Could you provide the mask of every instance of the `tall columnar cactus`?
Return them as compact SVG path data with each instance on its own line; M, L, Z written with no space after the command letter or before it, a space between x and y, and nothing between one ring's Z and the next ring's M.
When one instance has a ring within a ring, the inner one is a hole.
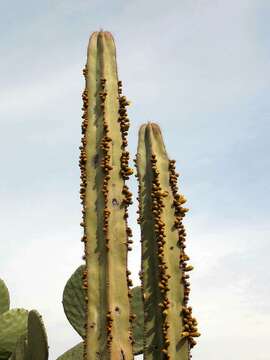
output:
M152 123L140 127L138 149L136 160L137 172L139 179L139 222L141 226L142 240L142 249L141 276L143 292L144 308L144 360L174 359L185 360L190 359L190 348L195 345L194 337L199 336L196 320L192 316L192 308L188 306L189 289L188 272L193 268L185 262L190 259L185 252L185 231L182 220L188 210L182 206L186 201L184 197L178 193L177 182L178 175L175 171L175 161L168 158L159 126Z
M127 225L127 207L131 202L131 194L124 182L133 172L128 166L129 154L126 149L129 124L125 107L129 104L122 94L122 84L118 80L115 45L112 36L109 32L94 32L89 40L87 63L84 72L86 85L83 94L83 107L82 140L80 161L81 175L81 196L83 208L83 219L82 224L84 232L82 239L85 245L85 253L86 269L83 276L87 306L85 349L85 359L90 360L122 359L128 360L133 358L131 324L133 318L130 309L130 301L131 293L128 287L132 285L127 268L127 252L130 248L131 229Z

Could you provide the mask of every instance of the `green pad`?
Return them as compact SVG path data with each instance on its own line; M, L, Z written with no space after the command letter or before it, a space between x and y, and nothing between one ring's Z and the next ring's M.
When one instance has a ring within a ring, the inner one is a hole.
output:
M85 267L84 265L81 265L72 275L69 280L68 280L64 289L63 296L63 303L64 311L69 321L73 327L79 334L79 335L83 337L85 333L84 325L86 321L86 310L85 295L82 286L82 281L83 271Z
M15 350L18 339L22 336L26 334L27 330L27 323L28 311L23 309L12 309L0 315L0 360L6 360L12 353Z
M37 353L38 355L38 360L48 360L48 344L47 337L44 325L42 319L41 315L35 310L30 310L28 318L28 338L27 353L26 360L37 360Z
M83 348L84 350L83 342L81 342L67 351L59 357L58 356L57 360L83 360Z
M85 334L84 324L85 322L85 305L84 292L82 286L82 277L85 265L81 265L72 275L68 281L65 287L63 295L63 304L65 313L67 317L71 324L78 333L82 336ZM141 289L139 286L132 289L132 300L131 304L132 308L132 312L137 316L133 324L133 334L135 343L133 347L135 355L139 354L143 352L143 305L142 298ZM69 351L72 353L73 348L66 353L62 355L69 356Z
M133 346L134 354L137 355L143 353L143 332L144 320L143 305L141 288L142 287L139 286L132 288L132 299L131 303L132 311L136 316L136 318L133 324L133 336L135 343Z
M0 281L0 315L9 310L10 304L10 300L8 288L6 286L3 280L1 278Z
M85 321L85 305L84 294L82 286L82 275L86 265L80 265L77 269L71 276L66 285L64 290L63 297L63 304L65 313L69 321L76 331L83 337L85 333L84 325ZM141 288L138 286L132 289L132 312L137 316L133 324L133 334L135 342L134 347L134 351L135 355L141 354L143 351L143 304L142 299ZM62 355L56 360L74 359L71 357L61 357L64 356L73 356L73 348L76 352L76 346ZM76 345L79 346L80 344Z
M15 351L13 352L11 358L10 356L9 360L25 360L25 356L27 347L27 343L26 336L23 336L19 338L17 342Z

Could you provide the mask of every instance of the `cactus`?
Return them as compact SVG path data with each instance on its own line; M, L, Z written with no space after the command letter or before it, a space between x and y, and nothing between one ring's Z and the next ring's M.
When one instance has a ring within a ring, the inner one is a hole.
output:
M18 340L16 346L16 347L11 356L9 359L10 360L25 360L26 353L27 349L27 340L26 336L21 336Z
M63 295L63 299L62 304L63 302L64 311L70 323L82 338L85 336L85 328L86 308L85 295L83 289L83 280L82 282L83 273L85 270L85 266L81 265L72 275L69 280L68 280L64 289Z
M115 47L113 37L109 32L100 31L93 33L89 41L87 60L83 73L85 77L85 88L82 95L83 103L81 151L79 164L81 173L80 195L82 207L82 217L84 256L85 264L79 267L67 282L63 294L63 305L66 316L83 341L62 354L57 360L133 360L134 356L143 352L145 360L190 360L190 350L196 343L194 338L198 336L197 323L188 304L189 292L188 272L193 268L187 264L188 257L185 252L185 231L182 220L188 210L182 206L186 200L178 191L174 160L169 160L166 151L159 126L151 123L141 126L139 133L138 153L135 160L139 182L139 222L141 226L142 244L142 252L140 278L143 286L132 288L131 274L127 267L127 255L132 243L132 232L127 223L128 207L132 202L132 195L125 182L133 172L129 165L129 153L127 149L127 136L129 125L126 108L130 104L122 93L122 83L118 79ZM34 310L29 312L23 309L9 310L10 303L8 289L0 278L0 360L48 360L48 346L47 337L41 316Z
M82 96L83 100L82 146L80 148L81 187L80 191L83 208L83 219L81 224L84 231L82 239L85 245L85 253L86 269L83 276L87 304L85 350L85 359L123 359L128 360L133 358L131 324L133 318L130 309L130 290L131 282L127 268L127 252L130 247L131 230L127 225L127 207L131 202L131 195L125 183L132 171L128 166L129 154L126 149L127 143L126 137L129 124L125 107L129 104L125 97L121 95L122 91L122 84L118 79L114 41L110 33L101 31L93 33L89 41L87 61L84 71L85 79L85 89Z
M36 360L36 355L39 354L38 360L48 360L48 350L47 337L41 316L39 314L36 310L27 311L27 310L21 308L9 309L10 299L8 290L3 280L0 279L0 360Z
M140 127L137 155L135 160L137 168L137 175L139 179L139 216L138 221L141 227L142 243L141 282L142 280L144 308L144 360L169 359L173 360L178 359L185 360L190 358L190 348L195 345L194 337L199 336L196 320L191 316L192 308L187 306L189 292L188 273L193 267L185 263L189 258L185 252L185 231L182 220L188 210L181 205L186 201L184 197L178 193L177 182L178 175L175 171L175 161L168 158L159 126L153 123L149 123Z
M6 360L11 355L14 350L16 346L17 340L22 336L26 334L27 330L27 323L28 311L23 309L12 309L7 311L0 315L0 360Z
M2 279L0 279L0 360L7 360L14 350L17 342L20 337L26 334L27 330L27 325L28 311L24 309L18 308L14 309L10 309L10 298L8 289Z
M30 310L28 317L28 323L27 344L26 355L25 360L33 360L37 359L37 354L39 360L48 360L48 342L46 333L42 318L40 314L35 310Z
M143 331L144 317L143 308L142 295L141 288L142 287L139 286L132 288L132 297L131 304L132 312L136 315L135 320L133 323L133 328L132 326L133 331L134 341L134 347L133 347L135 356L136 355L141 354L143 351Z
M81 342L70 349L63 354L61 356L56 359L58 360L83 360L84 343L82 342Z
M0 315L9 310L10 306L10 298L8 289L5 283L1 278L0 280Z
M47 337L45 329L41 315L35 310L31 310L28 315L27 335L22 336L18 339L15 350L9 360L36 360L38 354L38 360L48 360L48 344Z
M64 311L69 321L73 327L83 339L85 337L86 333L84 326L86 313L86 304L84 296L83 279L83 275L85 271L85 265L80 265L67 281L63 294L63 303ZM133 350L135 355L142 353L143 349L143 336L142 332L143 328L143 308L141 298L141 291L140 287L135 287L131 289L131 306L132 312L135 316L135 319L132 324L132 331L134 335L134 343ZM82 347L82 343L80 343L63 354L56 360L70 360L74 358L74 360L83 360Z

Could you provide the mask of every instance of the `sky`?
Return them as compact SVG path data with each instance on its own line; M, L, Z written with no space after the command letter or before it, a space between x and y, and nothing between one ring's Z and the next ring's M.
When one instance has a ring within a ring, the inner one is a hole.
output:
M229 360L233 359L258 360L270 360L266 345L269 340L270 310L270 274L268 266L270 248L269 201L270 167L269 154L270 108L269 102L270 80L269 62L270 56L270 2L262 0L230 0L112 1L78 0L24 1L0 2L1 55L0 60L0 161L1 165L0 198L1 239L0 244L0 277L4 279L10 291L12 308L37 309L42 315L47 330L50 348L50 360L54 360L65 351L82 340L65 317L61 301L64 287L69 277L82 262L83 248L81 242L81 208L79 196L79 149L81 134L81 96L84 86L82 72L86 59L86 50L90 34L101 29L112 32L116 43L119 79L123 81L123 92L133 104L128 110L131 126L129 133L129 149L133 160L136 152L138 128L142 124L152 120L160 125L169 156L176 161L176 169L180 172L179 185L180 191L187 199L188 212L184 222L187 233L187 251L195 268L191 276L191 292L190 301L202 335L192 353L194 360ZM133 177L128 184L133 192L134 203L130 208L129 223L133 230L134 242L133 250L129 255L129 263L134 285L139 285L140 243L140 230L136 220L136 182Z

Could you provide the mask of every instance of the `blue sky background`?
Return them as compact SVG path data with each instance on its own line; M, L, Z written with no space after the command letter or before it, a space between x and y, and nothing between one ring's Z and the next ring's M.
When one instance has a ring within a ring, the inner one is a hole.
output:
M190 210L185 221L188 236L187 251L195 268L192 274L191 301L202 334L193 353L194 360L220 360L243 359L269 360L269 351L265 348L269 338L270 310L269 233L269 193L270 187L269 158L270 108L269 102L270 2L260 0L233 0L131 1L53 1L17 1L0 3L1 58L0 75L0 160L1 166L0 199L1 236L0 249L0 275L6 282L10 290L12 307L37 308L44 318L50 343L50 360L54 360L67 349L79 342L80 338L69 324L64 314L61 303L63 288L70 275L82 262L81 227L81 210L79 196L79 155L81 115L81 95L84 85L82 70L86 60L86 49L90 32L102 29L111 31L116 41L119 77L123 82L123 91L132 102L129 112L131 127L129 134L129 148L134 159L136 149L138 128L143 122L154 121L161 126L169 155L177 161L177 169L181 175L179 183L181 191L187 198ZM135 244L129 259L135 285L139 284L140 231L136 221L136 183L134 179L129 182L135 197L129 220L133 229Z

